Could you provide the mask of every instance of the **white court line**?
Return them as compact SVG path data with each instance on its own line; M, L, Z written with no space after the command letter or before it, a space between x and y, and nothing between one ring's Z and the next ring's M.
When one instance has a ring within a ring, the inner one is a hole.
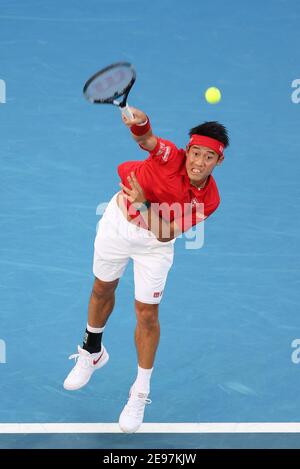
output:
M120 18L116 17L106 18L97 17L77 18L68 18L54 17L46 18L48 17L25 16L0 15L0 20L3 19L9 20L34 21L60 22L72 22L70 23L91 22L105 23L132 22L137 21L137 19L132 17L124 17Z
M251 423L144 423L137 433L217 433L300 433L300 423L291 422L279 423L256 423ZM41 434L56 433L122 433L117 423L0 423L0 434L28 434L37 433Z

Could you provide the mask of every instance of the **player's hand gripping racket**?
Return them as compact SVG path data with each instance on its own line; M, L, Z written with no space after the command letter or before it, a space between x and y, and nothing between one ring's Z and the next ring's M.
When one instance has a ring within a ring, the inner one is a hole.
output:
M101 70L88 79L83 88L83 92L88 101L99 104L112 104L118 106L128 119L133 119L133 116L127 103L127 98L136 78L136 74L134 69L130 63L126 62L120 62L111 65Z

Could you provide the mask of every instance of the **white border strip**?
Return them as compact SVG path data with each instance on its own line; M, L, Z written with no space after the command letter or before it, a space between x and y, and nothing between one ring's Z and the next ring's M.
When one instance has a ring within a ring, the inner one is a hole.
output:
M144 423L137 433L231 433L300 433L300 423L290 422L292 423L229 423ZM63 433L122 433L117 423L0 423L0 434L32 434L36 433L40 434Z

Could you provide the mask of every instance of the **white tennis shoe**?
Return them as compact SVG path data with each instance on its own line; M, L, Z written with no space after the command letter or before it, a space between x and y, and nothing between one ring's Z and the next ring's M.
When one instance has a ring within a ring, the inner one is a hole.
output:
M109 359L109 355L103 345L101 351L97 353L91 353L81 348L78 344L78 353L70 356L69 359L75 359L76 363L74 367L68 375L64 382L63 386L67 390L76 390L81 388L86 385L89 381L93 373L98 369L102 367L107 363Z
M130 391L129 397L128 401L120 415L119 420L119 425L122 431L126 433L134 433L138 430L141 425L143 421L145 406L153 402L148 398L148 394L139 393L132 387Z

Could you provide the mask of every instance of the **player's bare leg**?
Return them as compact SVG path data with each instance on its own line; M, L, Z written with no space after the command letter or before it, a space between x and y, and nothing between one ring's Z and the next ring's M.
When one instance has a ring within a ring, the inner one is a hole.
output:
M139 367L146 369L152 369L154 363L156 351L159 343L160 333L160 326L158 318L158 314L159 304L146 304L139 301L135 300L135 304L137 323L135 333L135 342L137 351Z
M78 346L78 353L70 356L77 361L74 367L68 375L64 383L64 388L68 390L76 390L86 385L95 371L103 366L107 363L109 356L102 342L102 334L108 318L113 310L115 302L115 293L118 283L118 279L111 282L105 282L95 278L88 309L88 322L85 334L83 347Z
M129 399L122 412L119 419L119 423L122 430L127 433L132 433L137 431L143 421L145 405L151 402L148 398L150 390L150 380L153 369L154 360L160 337L160 327L158 317L159 304L148 304L135 300L135 304L137 323L135 333L135 340L138 358L138 372L137 377L130 391Z
M109 282L104 282L95 277L93 288L91 293L90 300L88 308L88 323L91 327L98 328L103 328L106 323L108 318L113 310L115 302L115 291L118 285L119 279Z

